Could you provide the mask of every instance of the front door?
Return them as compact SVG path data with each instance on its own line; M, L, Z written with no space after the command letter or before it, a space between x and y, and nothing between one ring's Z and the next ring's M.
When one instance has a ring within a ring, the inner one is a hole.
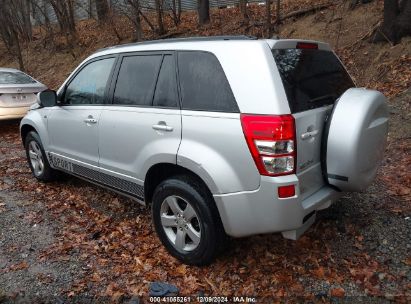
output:
M59 105L51 109L48 119L48 129L50 136L49 154L53 165L69 171L73 171L73 164L77 164L97 170L99 157L98 150L98 131L101 113L104 107L110 75L114 65L115 57L110 57L91 61L84 65L80 70L68 83Z

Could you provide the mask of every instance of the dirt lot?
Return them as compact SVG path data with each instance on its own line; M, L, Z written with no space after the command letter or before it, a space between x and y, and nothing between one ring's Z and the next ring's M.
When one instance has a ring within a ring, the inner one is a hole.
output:
M149 210L121 197L74 178L67 178L58 182L46 184L38 183L30 174L18 133L18 122L2 123L0 127L0 244L0 303L19 299L27 302L50 301L60 303L67 299L85 302L89 300L131 302L133 296L147 297L150 282L159 281L175 284L183 295L243 296L248 295L260 296L260 301L290 296L319 301L328 297L342 297L343 302L386 302L393 299L402 302L411 301L411 241L411 221L409 183L411 127L410 111L411 91L391 101L391 129L386 156L377 181L364 193L348 194L327 210L321 212L315 225L297 242L289 241L276 234L233 240L223 255L214 264L203 268L184 266L168 255L159 242L152 228Z

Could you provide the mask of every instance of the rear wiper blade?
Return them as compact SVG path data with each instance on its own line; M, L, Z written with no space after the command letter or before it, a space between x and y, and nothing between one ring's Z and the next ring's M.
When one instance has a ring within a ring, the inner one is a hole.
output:
M337 97L333 94L327 94L329 95L325 95L314 98L309 100L309 103L313 103L320 102L326 100L332 99L335 100L336 98Z

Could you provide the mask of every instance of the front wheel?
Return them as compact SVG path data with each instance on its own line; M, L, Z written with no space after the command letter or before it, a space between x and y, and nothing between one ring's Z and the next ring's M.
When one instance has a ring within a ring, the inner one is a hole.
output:
M25 139L25 147L27 159L31 170L33 174L37 179L45 182L54 180L58 177L58 172L52 168L49 163L42 145L39 135L35 132L31 131Z
M152 210L154 225L157 233L164 246L175 257L184 263L194 265L204 265L210 263L216 256L218 252L225 234L214 202L211 195L203 185L185 176L177 176L161 183L155 190L152 202Z

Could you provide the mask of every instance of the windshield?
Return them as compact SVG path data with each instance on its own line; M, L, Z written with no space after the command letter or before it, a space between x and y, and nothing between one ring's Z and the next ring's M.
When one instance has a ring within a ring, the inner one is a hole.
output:
M35 83L37 82L27 75L21 72L17 72L1 71L0 74L0 85L3 84L26 84Z
M350 77L341 63L333 52L320 50L306 49L274 49L272 52L278 68L286 93L290 107L292 113L300 112L332 104L340 96L348 89L355 86Z

